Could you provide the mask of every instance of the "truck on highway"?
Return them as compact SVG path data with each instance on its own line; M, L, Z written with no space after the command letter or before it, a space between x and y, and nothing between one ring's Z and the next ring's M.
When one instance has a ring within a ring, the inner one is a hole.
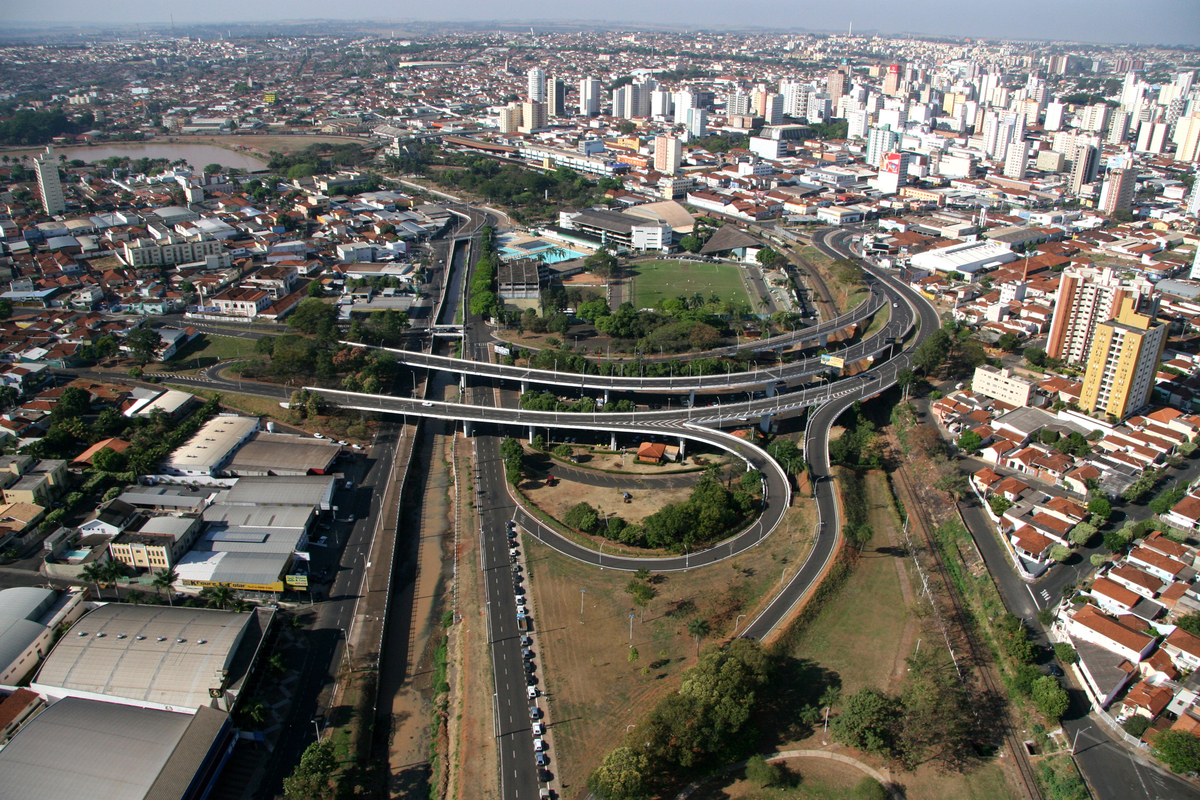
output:
M517 620L518 629L523 632L529 630L529 618L527 614L523 613L518 613Z

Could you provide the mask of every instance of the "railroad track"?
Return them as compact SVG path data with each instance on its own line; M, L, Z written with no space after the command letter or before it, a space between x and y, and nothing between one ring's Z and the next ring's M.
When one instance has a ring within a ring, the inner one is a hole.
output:
M932 535L936 527L920 497L912 485L904 468L891 473L907 497L905 504L906 511L917 519L939 575L946 588L952 613L978 677L985 691L998 698L1005 697L1000 683L986 659L987 648L979 641L969 614L963 605L956 588L950 579L941 554ZM1003 707L1000 717L1003 737L1011 753L1027 797L1031 800L1044 800L1027 753L1014 728L1007 707Z

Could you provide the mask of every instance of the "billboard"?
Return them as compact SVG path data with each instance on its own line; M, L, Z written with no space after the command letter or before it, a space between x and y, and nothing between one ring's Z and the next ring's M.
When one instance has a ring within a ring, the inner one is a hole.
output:
M506 356L511 355L511 350L509 347L496 344L494 346L494 352L497 354Z
M289 588L290 587L298 589L308 589L308 574L290 574L284 577Z
M839 369L843 368L845 363L844 358L835 356L830 354L821 354L820 359L822 365L834 367Z
M882 172L889 174L900 175L903 162L903 156L899 153L889 153L884 158L882 166Z

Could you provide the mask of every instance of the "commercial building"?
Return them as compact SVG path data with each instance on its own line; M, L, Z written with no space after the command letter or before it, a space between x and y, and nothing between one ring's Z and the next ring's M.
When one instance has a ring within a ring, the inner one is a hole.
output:
M224 252L220 241L208 236L203 235L197 238L189 238L176 234L171 234L165 238L157 239L142 238L123 244L123 260L131 267L183 264L204 261L209 268L221 268L231 266L232 258Z
M1012 369L1000 369L987 365L982 365L976 368L971 386L973 392L997 399L1004 403L1018 407L1028 406L1035 383L1025 378L1014 375Z
M160 465L165 474L189 476L215 476L239 447L258 429L259 418L224 415L219 415L205 423L198 432L185 443L173 451Z
M498 296L504 301L525 300L537 300L540 295L541 273L541 261L530 258L502 260L497 271Z
M83 591L59 592L38 587L15 587L0 591L0 684L13 685L31 673L40 661L52 648L59 626L72 623L84 613Z
M66 205L58 170L58 162L54 154L53 147L47 147L45 152L34 159L34 168L37 180L37 186L43 208L46 214L52 216L64 213L66 209Z
M867 148L865 156L865 164L874 169L879 168L884 155L894 150L900 144L900 135L898 131L893 131L890 125L876 125L869 128L867 139Z
M668 251L673 241L672 227L668 224L602 209L585 209L577 211L562 211L559 215L559 225L562 229L579 231L607 245L616 245L638 250L651 250Z
M628 171L628 165L618 164L613 158L597 155L586 155L576 151L536 144L522 142L518 151L521 157L544 169L552 170L560 166L565 166L580 172L608 177L618 173Z
M115 603L102 605L81 617L59 640L38 673L30 688L54 699L73 697L190 714L202 707L231 711L254 660L274 611L265 608L248 613L193 608Z
M1116 318L1098 325L1084 378L1080 406L1089 413L1101 411L1121 420L1148 403L1154 385L1154 379L1166 345L1168 326L1154 320L1152 316L1138 312L1136 298L1124 297Z
M543 129L547 126L547 103L539 101L528 101L522 104L522 119L519 132L529 133Z
M1055 301L1055 309L1046 347L1047 356L1076 364L1087 363L1096 328L1099 324L1114 317L1124 298L1132 296L1150 296L1154 286L1144 279L1122 280L1111 267L1099 268L1065 269L1060 277L1059 289Z
M949 272L972 273L985 269L999 266L1017 260L1017 256L1004 244L991 241L977 241L957 244L916 254L911 258L910 263L912 267L933 272Z
M579 110L581 115L591 117L599 114L602 88L600 81L594 78L587 77L580 80L579 91Z
M39 712L0 752L0 772L3 776L0 797L27 800L61 800L65 798L108 798L112 800L199 800L209 795L237 740L230 714L206 707L191 715L68 697Z
M143 569L155 572L171 569L192 546L198 535L202 525L199 516L156 516L145 519L135 530L132 526L118 534L109 542L108 549L112 559L135 569Z

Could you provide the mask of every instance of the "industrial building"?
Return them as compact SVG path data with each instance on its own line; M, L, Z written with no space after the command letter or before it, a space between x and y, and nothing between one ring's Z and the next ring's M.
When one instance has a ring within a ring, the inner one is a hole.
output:
M201 706L231 712L255 659L274 611L264 607L249 613L193 608L113 603L102 605L81 617L58 641L29 688L55 700L72 697L194 715Z
M1005 244L989 241L976 241L956 244L950 246L916 254L911 259L910 263L913 268L936 272L949 272L972 273L1009 263L1019 258Z
M335 461L341 453L341 447L331 440L260 431L252 434L237 451L224 469L230 476L288 476L321 475L330 473Z
M160 465L165 474L211 477L217 475L236 450L258 429L259 418L227 415L219 415L206 422L195 435L171 453Z
M50 705L32 718L0 752L0 800L62 800L66 798L103 798L114 800L198 800L209 794L237 739L229 714L206 707L191 715L71 697Z
M72 623L84 613L83 591L62 592L38 587L15 587L0 591L0 684L13 685L28 675L51 648L57 626Z

